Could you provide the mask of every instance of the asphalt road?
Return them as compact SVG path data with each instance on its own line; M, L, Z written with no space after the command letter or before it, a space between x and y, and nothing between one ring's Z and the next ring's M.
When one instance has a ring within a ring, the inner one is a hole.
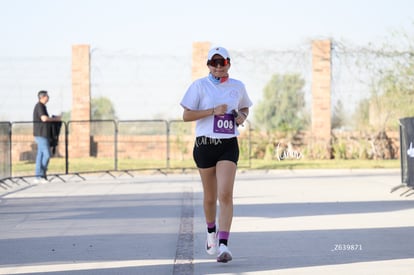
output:
M234 260L226 264L218 263L204 251L205 227L202 209L202 192L198 174L135 174L133 178L126 174L114 178L108 175L87 175L84 180L78 177L68 176L64 182L58 179L46 184L8 183L8 187L0 190L0 274L213 274L400 274L414 274L414 192L406 188L392 189L401 183L400 170L310 170L238 171L234 196L235 210L229 244Z

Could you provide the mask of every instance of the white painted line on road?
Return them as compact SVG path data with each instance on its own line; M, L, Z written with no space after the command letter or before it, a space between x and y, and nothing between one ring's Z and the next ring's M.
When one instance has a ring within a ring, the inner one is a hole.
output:
M28 265L20 266L0 267L0 274L26 274L30 273L51 272L74 271L86 270L109 269L117 268L136 267L152 266L167 265L173 265L173 259L165 259L161 260L157 259L151 259L149 260L137 260L115 261L105 261L93 262L73 263L49 264Z

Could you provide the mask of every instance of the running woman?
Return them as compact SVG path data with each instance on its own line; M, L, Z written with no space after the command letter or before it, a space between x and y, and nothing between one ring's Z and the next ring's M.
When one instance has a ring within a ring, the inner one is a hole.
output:
M183 115L183 121L196 121L196 137L193 152L193 157L199 171L203 188L203 205L207 229L207 238L205 248L208 254L217 256L217 262L227 263L232 260L232 254L228 247L228 243L233 216L233 192L235 177L239 155L239 150L237 137L239 133L237 126L242 125L247 118L252 103L246 91L244 84L240 81L229 77L228 72L231 66L229 53L224 47L214 47L208 52L207 63L209 70L209 75L203 78L194 81L187 90L180 104L184 108ZM217 200L219 204L218 224L216 224Z

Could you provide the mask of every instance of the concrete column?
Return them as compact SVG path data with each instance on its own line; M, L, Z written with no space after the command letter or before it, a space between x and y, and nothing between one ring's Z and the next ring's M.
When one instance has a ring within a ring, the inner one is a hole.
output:
M316 141L329 143L331 136L331 40L319 40L313 42L312 47L312 136Z
M91 102L90 79L90 45L72 45L72 102L71 121L89 121L91 118ZM90 153L90 123L84 122L74 122L70 124L70 157L89 157Z

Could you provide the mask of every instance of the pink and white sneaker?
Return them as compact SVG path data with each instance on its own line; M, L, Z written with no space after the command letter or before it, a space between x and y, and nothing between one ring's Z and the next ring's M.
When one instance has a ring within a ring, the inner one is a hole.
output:
M221 243L218 249L217 262L226 263L232 260L232 254L226 245L222 244Z
M207 231L207 237L206 244L205 249L206 247L206 251L209 255L213 255L217 253L217 234L216 232L208 233Z

